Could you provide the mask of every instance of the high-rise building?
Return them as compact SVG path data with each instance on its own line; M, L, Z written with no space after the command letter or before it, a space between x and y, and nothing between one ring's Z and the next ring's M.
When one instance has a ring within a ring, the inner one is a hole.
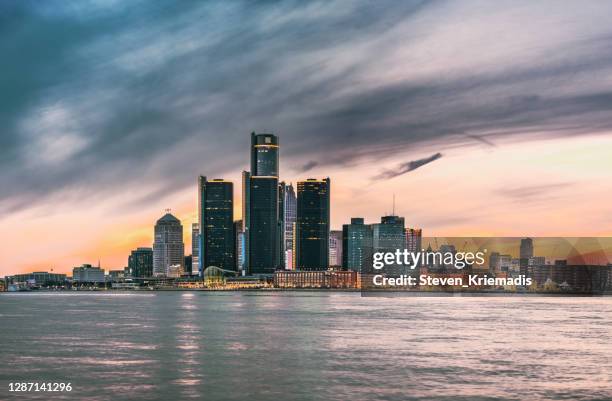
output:
M153 249L148 247L140 247L135 250L132 250L130 255L128 258L128 270L131 276L137 278L144 278L153 276Z
M243 172L243 215L245 231L245 237L246 259L245 264L247 274L272 274L280 264L279 239L282 237L278 234L279 226L279 145L278 138L271 134L259 134L251 133L251 172Z
M529 259L533 257L534 250L533 247L533 240L530 238L521 239L520 245L519 266L520 273L525 275L528 273Z
M236 270L234 225L233 216L233 183L220 179L216 179L209 181L203 176L199 176L199 183L199 244L200 248L199 255L199 275L209 266L215 266L227 270Z
M422 230L417 228L406 228L406 249L410 252L421 252L422 248Z
M296 221L297 205L297 200L293 185L290 184L285 187L284 198L284 247L283 247L285 263L285 269L293 270L294 238L294 226Z
M403 250L406 245L406 235L404 223L404 217L393 216L385 216L381 217L381 223L372 224L373 242L373 253L382 252L384 253L391 252L395 253L397 249ZM396 275L409 273L404 266L399 264L387 264L382 272L391 275ZM416 272L416 270L411 271Z
M309 179L297 183L297 211L295 229L295 266L297 270L327 270L329 266L329 241L330 219L330 178L321 180Z
M493 274L498 272L501 270L500 267L500 253L498 252L493 252L490 254L489 261L489 273Z
M188 255L184 257L184 264L183 268L182 275L186 276L190 276L192 271L193 257L192 255Z
M154 230L153 259L153 275L158 277L161 276L167 276L171 267L178 265L182 269L184 262L184 253L183 228L180 221L170 213L167 213L157 221Z
M189 267L191 270L191 275L199 275L199 223L192 223L192 230L191 234L192 242L192 255L191 264Z
M366 225L363 218L351 218L351 223L343 225L343 239L342 265L344 269L362 273L371 272L372 268L373 244L372 229L370 225Z
M533 240L530 238L523 238L525 239L521 239L520 246L520 259L528 259L532 257L533 257L534 248L533 247Z
M342 247L343 243L341 230L331 230L329 238L329 265L336 267L342 266Z

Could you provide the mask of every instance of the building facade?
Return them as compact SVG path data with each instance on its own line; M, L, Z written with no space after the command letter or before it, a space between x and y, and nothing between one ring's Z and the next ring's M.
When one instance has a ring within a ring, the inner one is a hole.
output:
M46 272L31 272L33 273L19 274L5 277L7 284L26 283L41 286L53 286L64 285L66 281L66 274L62 274Z
M214 266L227 270L236 270L234 225L233 216L233 183L220 179L216 179L209 181L203 176L199 176L199 182L199 248L199 274L207 267Z
M199 226L199 222L197 223L192 223L191 240L192 238L192 256L190 269L192 275L199 275Z
M251 172L243 172L243 217L245 230L246 250L245 266L247 275L260 274L271 274L280 266L280 245L279 240L282 236L278 233L279 225L279 144L277 136L270 134L261 134L251 133Z
M169 213L167 213L156 222L154 232L153 257L153 276L158 277L167 276L172 266L178 265L183 271L184 259L183 227L181 223L176 217Z
M372 229L370 225L366 225L363 218L351 218L351 223L343 225L343 242L342 265L345 270L350 270L362 273L370 272L372 269L373 243Z
M329 238L329 267L337 267L342 266L342 260L343 248L342 250L343 241L342 230L331 230Z
M128 270L131 276L137 278L145 278L153 276L153 248L140 247L135 250L132 250L130 255L128 258Z
M294 243L294 229L297 213L297 197L293 185L291 183L285 187L284 200L284 248L283 246L285 263L285 269L291 270L295 267L293 265Z
M529 259L533 257L534 251L533 244L533 240L530 238L521 239L520 246L519 261L519 265L520 273L526 275L528 271Z
M104 270L99 267L95 267L89 264L84 264L81 266L73 268L73 282L78 283L105 283L105 275Z
M422 248L422 230L417 228L406 228L406 249L410 252L421 252Z
M311 179L297 183L297 211L295 227L295 266L297 270L327 270L329 266L329 241L330 219L330 178L321 180Z
M395 253L397 249L403 250L406 245L406 235L403 217L395 216L383 216L380 223L372 224L373 246L373 253L380 252L386 253L389 252ZM387 264L382 272L391 275L406 274L410 272L405 266L398 264ZM416 270L411 270L411 272L416 272Z
M235 270L240 272L244 270L245 253L244 234L243 229L244 225L242 220L238 220L234 222L234 226L235 242L236 247L235 252L236 266Z

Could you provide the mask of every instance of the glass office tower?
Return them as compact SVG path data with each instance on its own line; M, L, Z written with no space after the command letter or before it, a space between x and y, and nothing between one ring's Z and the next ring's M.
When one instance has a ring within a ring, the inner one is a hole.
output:
M362 273L367 273L372 272L373 235L371 226L364 224L364 218L351 218L351 223L343 225L343 231L342 238L343 242L342 263L343 269L350 270Z
M390 252L395 253L398 249L402 251L406 248L406 237L404 217L393 216L385 216L381 217L381 222L377 224L372 224L373 242L373 253L380 252L385 253ZM407 274L408 272L403 264L387 264L382 272L391 275Z
M140 247L135 250L132 250L130 255L128 259L128 268L130 272L131 277L138 278L145 278L153 276L153 249L146 247Z
M271 134L261 134L251 133L251 172L243 172L243 216L245 231L245 239L246 261L245 259L246 274L272 274L280 265L280 241L283 236L278 234L280 217L279 212L279 147L278 138Z
M200 275L208 266L214 266L229 270L236 270L234 225L233 216L233 183L220 179L216 179L209 181L203 176L199 177L199 225L200 229L199 238L200 247L199 251Z
M312 179L297 182L297 211L295 229L296 244L295 249L295 266L297 270L327 270L329 266L329 240L330 218L330 178L322 180Z

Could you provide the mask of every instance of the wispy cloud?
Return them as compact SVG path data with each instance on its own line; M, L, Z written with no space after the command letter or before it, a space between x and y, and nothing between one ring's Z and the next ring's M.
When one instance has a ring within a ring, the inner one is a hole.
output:
M302 166L301 167L301 172L306 172L311 170L319 164L318 162L314 161L309 161Z
M527 203L545 200L550 200L560 192L575 185L575 183L569 182L562 182L558 183L553 183L534 186L523 186L503 188L496 190L497 195L508 198L514 202Z
M442 153L436 153L428 157L403 163L399 165L396 169L390 170L385 170L378 175L372 178L375 179L390 179L404 174L417 169L442 157Z

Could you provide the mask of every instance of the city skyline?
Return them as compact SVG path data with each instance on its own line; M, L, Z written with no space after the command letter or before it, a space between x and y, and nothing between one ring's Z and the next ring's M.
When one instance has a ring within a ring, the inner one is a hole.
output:
M51 269L66 272L72 267L100 259L105 267L121 268L132 250L153 245L152 225L168 207L183 224L186 250L191 248L191 224L198 221L193 181L200 173L234 182L234 220L242 219L241 171L249 170L248 151L244 145L250 131L271 132L283 137L281 180L289 184L313 177L330 177L333 182L331 229L338 230L354 216L373 222L392 211L392 195L397 195L396 209L410 227L422 227L429 236L611 236L612 195L612 122L609 111L612 82L612 64L607 56L612 4L537 3L515 1L501 4L474 2L463 3L377 2L365 5L241 3L109 5L92 1L75 6L54 2L36 6L24 1L0 4L4 34L0 37L5 95L0 106L5 127L0 140L0 225L0 275Z

